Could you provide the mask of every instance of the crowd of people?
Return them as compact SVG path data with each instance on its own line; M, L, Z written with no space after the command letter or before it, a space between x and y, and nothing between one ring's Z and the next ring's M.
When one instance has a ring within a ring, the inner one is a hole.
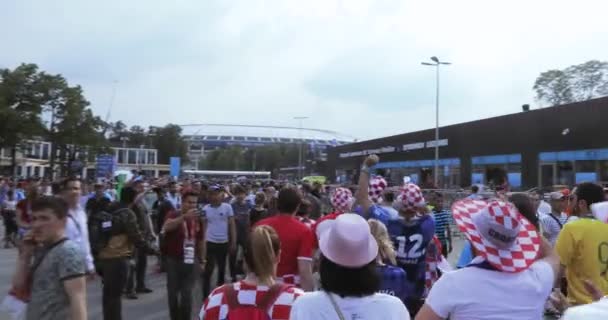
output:
M149 255L158 256L156 268L166 276L166 294L170 320L194 319L214 320L259 319L415 319L419 320L540 319L548 315L570 319L608 319L608 259L608 197L600 185L584 182L572 188L535 193L511 193L504 184L489 193L474 185L470 194L445 206L446 196L439 190L425 191L410 181L401 186L390 186L384 178L373 174L379 157L370 155L363 161L357 185L329 187L313 184L202 181L188 178L179 180L135 178L118 187L109 182L88 185L76 178L67 178L53 184L46 181L0 182L0 200L5 230L5 247L16 246L19 252L11 289L3 304L21 319L87 319L86 282L101 279L103 317L107 320L122 319L122 299L133 299L153 291L146 286ZM454 250L452 234L456 230L466 238L456 266L452 268L446 258ZM193 301L195 283L200 282L204 301Z

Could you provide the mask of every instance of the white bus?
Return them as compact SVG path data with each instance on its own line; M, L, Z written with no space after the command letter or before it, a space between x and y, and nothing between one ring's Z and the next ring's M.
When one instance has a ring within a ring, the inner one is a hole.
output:
M225 179L229 179L244 178L264 180L270 179L271 172L267 171L225 171L203 170L184 170L184 173L198 178L203 178L210 179L208 178Z

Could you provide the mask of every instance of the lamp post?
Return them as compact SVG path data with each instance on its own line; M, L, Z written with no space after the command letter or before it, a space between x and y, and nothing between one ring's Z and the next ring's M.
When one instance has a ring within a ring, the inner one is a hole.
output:
M436 95L435 99L436 113L435 141L435 150L434 173L434 184L436 188L438 187L439 151L439 106L440 84L440 72L439 74L440 65L450 65L450 62L440 61L435 55L429 59L433 62L423 62L420 64L427 66L432 66L436 68Z
M299 116L298 117L294 117L294 120L298 120L299 126L299 134L300 142L298 154L298 180L302 180L302 163L303 143L302 131L303 127L303 120L309 119L307 118L309 117Z

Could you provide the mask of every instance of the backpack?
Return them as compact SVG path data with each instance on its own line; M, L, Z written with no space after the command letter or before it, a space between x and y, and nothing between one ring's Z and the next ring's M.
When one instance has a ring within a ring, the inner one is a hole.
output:
M106 247L112 236L120 233L122 222L121 215L127 208L123 208L115 211L116 212L111 213L102 210L91 214L88 221L89 237L92 255L97 256L100 252L100 251Z
M234 284L227 285L225 294L227 299L229 309L227 315L226 320L273 320L268 314L268 312L271 307L278 298L280 294L291 287L291 286L284 284L276 284L269 288L268 292L263 296L259 304L255 305L243 305L238 302L237 293L234 288Z

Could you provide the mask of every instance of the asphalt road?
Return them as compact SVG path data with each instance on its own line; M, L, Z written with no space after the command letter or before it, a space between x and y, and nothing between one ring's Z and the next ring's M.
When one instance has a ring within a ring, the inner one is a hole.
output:
M123 299L123 319L129 319L164 320L169 319L165 285L166 286L165 274L159 274L155 272L155 258L151 257L149 260L149 265L147 280L147 286L155 291L149 294L139 295L139 300L131 300ZM3 299L4 295L10 288L11 277L13 272L17 255L15 249L0 249L0 293L1 291L0 299ZM97 279L88 283L87 298L87 306L89 319L94 320L102 320L102 304L101 281ZM194 311L198 312L202 303L200 288L197 283L194 293ZM0 313L0 320L9 320L8 314Z
M152 320L169 319L165 285L166 285L165 274L160 274L155 271L156 262L156 258L150 256L147 280L147 286L155 291L149 294L140 295L138 300L131 300L123 299L123 319ZM0 249L0 294L0 299L3 299L4 295L10 288L11 279L14 269L17 256L16 249ZM102 320L101 291L101 283L99 279L88 282L87 299L87 306L89 319L94 320ZM200 279L195 285L193 301L193 318L198 312L203 302L200 286ZM454 248L453 253L449 255L448 260L454 266L463 244L463 239L456 238L454 241ZM0 320L10 320L7 314L0 312Z

